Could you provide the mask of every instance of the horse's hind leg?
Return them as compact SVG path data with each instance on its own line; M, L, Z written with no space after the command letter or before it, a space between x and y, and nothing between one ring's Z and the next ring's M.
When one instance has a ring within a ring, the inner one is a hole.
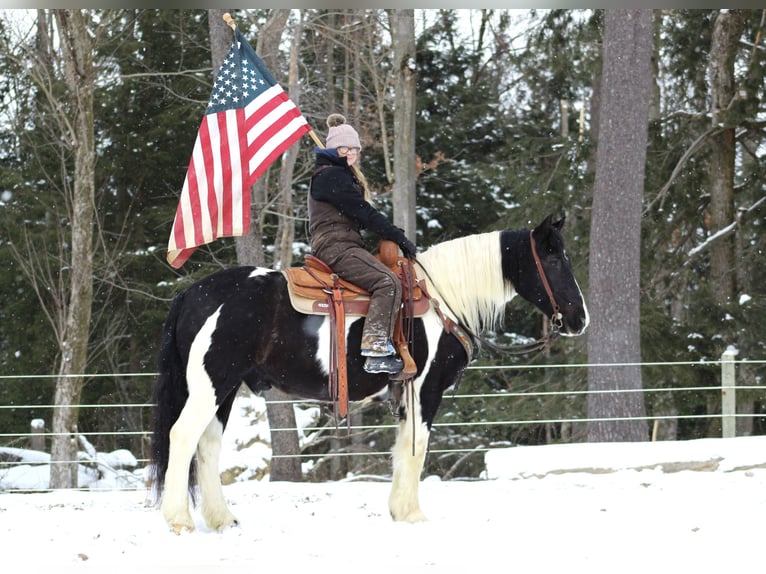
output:
M201 511L206 524L212 529L219 531L238 524L236 517L231 513L226 504L222 489L219 470L219 461L224 423L228 418L233 401L236 395L236 390L226 400L219 410L218 415L211 420L199 441L197 452L197 464L201 494Z
M169 459L161 505L162 514L167 522L177 534L183 530L194 531L194 526L189 509L189 468L200 438L209 422L213 419L216 412L215 397L211 386L209 397L196 397L190 396L178 419L171 429Z
M204 366L204 356L209 347L218 316L216 311L205 323L196 336L191 346L186 371L188 397L178 419L170 430L169 437L169 456L161 505L161 511L165 519L175 532L179 533L183 530L194 531L194 525L189 510L189 473L190 465L201 436L215 415L217 409L214 385Z
M423 424L420 412L420 404L416 393L413 401L412 392L412 383L407 387L406 418L400 421L396 439L393 449L393 479L392 488L389 499L389 508L392 518L397 521L419 522L427 519L420 509L418 492L420 477L424 464L426 448L428 443L429 433L427 426Z

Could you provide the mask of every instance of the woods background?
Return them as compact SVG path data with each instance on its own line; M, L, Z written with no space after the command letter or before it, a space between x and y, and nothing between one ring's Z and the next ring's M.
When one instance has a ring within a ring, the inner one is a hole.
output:
M657 362L716 360L732 344L741 359L763 359L766 340L766 233L766 144L764 10L253 10L231 10L238 26L323 140L327 114L340 111L359 130L364 148L361 164L378 206L415 237L420 250L446 239L489 230L531 227L549 213L566 216L565 237L578 279L590 303L594 330L579 339L559 342L543 360L563 364L639 360ZM218 64L232 41L219 10L3 10L0 26L0 405L46 405L38 409L0 409L3 432L26 432L31 418L41 418L56 432L148 429L152 409L108 408L114 404L150 402L153 379L130 374L153 372L163 321L173 295L199 277L235 263L255 263L277 268L299 263L307 249L305 196L313 162L313 143L307 136L254 185L252 235L241 239L222 239L200 248L179 271L165 263L166 246L190 154ZM719 384L718 369L658 366L616 370L605 378L591 369L467 372L460 391L707 387ZM503 402L506 415L535 418L584 418L588 412L658 416L720 412L715 394L657 393L628 404L615 400L589 405L583 395ZM528 444L590 440L649 440L649 429L632 425L536 424L477 430L484 440ZM540 335L545 321L522 303L509 305L506 331L493 334L498 343ZM664 422L652 431L658 440L720 436L720 419ZM738 434L766 433L766 395L752 390L738 395L738 411L755 415L738 420ZM492 406L477 398L451 414L464 420L493 420ZM109 436L98 447L143 452L146 445L138 438ZM742 384L762 385L765 368L754 365L738 369ZM530 358L501 356L484 349L480 364L522 363ZM361 414L370 421L391 417L385 406ZM60 441L60 450L54 459L71 457L72 441ZM460 442L460 437L444 430L431 440ZM77 410L80 403L105 405L103 409ZM73 481L62 464L59 482ZM39 379L14 379L21 375L55 375ZM627 246L614 238L635 237Z

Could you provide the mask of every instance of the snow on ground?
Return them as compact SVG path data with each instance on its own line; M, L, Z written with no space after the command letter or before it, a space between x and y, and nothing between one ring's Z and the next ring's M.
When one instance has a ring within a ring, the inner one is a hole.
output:
M387 514L388 482L283 483L264 481L235 482L223 490L241 526L220 533L207 530L195 509L196 531L177 536L169 531L158 510L147 503L147 491L76 491L32 494L0 493L0 557L4 572L35 571L56 565L57 571L134 572L243 572L248 571L329 572L347 569L365 573L458 572L590 573L762 571L766 562L763 544L766 509L766 436L677 442L579 444L508 448L487 453L487 480L467 482L426 478L421 484L421 505L429 520L418 524L394 523Z

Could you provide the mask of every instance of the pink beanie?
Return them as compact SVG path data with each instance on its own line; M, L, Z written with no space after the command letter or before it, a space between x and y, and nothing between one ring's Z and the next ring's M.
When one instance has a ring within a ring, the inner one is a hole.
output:
M345 116L335 113L327 117L327 124L329 128L326 143L327 149L332 149L343 146L361 148L360 138L356 130L351 126L345 123Z

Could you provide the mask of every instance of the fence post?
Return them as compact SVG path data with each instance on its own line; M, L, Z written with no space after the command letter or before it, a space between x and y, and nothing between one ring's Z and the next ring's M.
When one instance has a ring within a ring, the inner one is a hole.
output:
M723 438L733 438L736 434L736 397L735 357L738 352L734 347L730 346L722 353L721 362L721 382L722 404L722 434Z
M44 419L33 419L30 424L31 435L30 446L31 450L45 451L45 438L43 434L45 427Z

